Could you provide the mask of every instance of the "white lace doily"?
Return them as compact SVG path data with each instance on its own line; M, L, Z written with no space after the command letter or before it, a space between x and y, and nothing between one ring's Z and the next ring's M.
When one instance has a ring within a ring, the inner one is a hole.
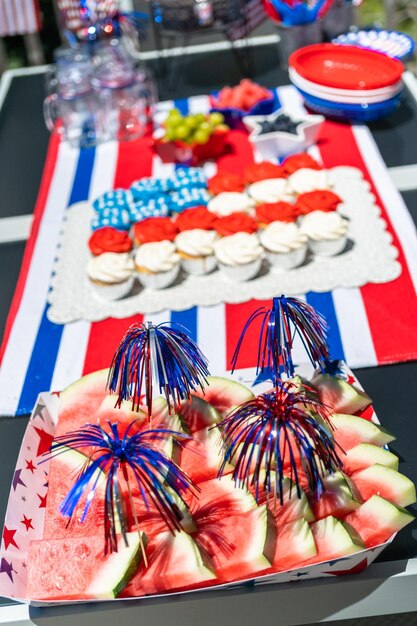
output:
M85 270L90 254L87 244L90 234L91 206L85 202L72 206L67 212L59 245L48 300L51 305L48 310L48 316L51 321L62 324L81 319L95 321L109 317L122 318L131 316L137 313L149 314L163 310L184 310L196 305L213 305L221 302L238 303L254 299L267 299L279 294L295 295L313 291L320 292L333 290L338 287L359 287L368 283L384 283L395 279L401 274L401 265L396 260L399 251L392 245L392 237L387 231L374 197L369 190L369 183L363 179L358 169L340 167L329 171L334 191L344 200L338 211L350 220L348 246L344 252L337 256L327 258L311 257L305 265L291 270L279 271L269 269L266 261L259 276L251 281L240 283L232 282L217 271L205 276L190 276L182 273L174 285L162 290L143 289L137 284L132 295L119 301L107 302L99 300L93 293L87 279Z

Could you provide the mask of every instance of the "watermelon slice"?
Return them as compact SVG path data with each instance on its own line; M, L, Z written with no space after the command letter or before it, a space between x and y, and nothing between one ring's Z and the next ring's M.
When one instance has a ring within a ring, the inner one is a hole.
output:
M394 504L398 506L404 507L416 502L416 490L412 481L402 474L388 467L376 464L365 469L353 473L351 477L356 487L365 501L369 499L374 495L378 495Z
M309 498L315 518L318 520L325 518L331 515L339 519L343 518L349 513L359 507L361 503L361 499L358 493L354 493L354 488L348 482L342 472L335 472L322 477L324 491L317 496L314 494Z
M102 535L83 537L31 541L29 546L27 596L34 600L57 600L104 599L116 597L126 585L136 570L142 557L140 537L138 533L128 533L128 547L120 537L118 541L118 551L104 556L104 543Z
M276 572L289 570L302 567L304 563L317 555L317 549L313 534L309 525L305 519L299 519L277 527L277 536L276 547L271 570Z
M317 371L312 378L311 382L317 393L321 402L332 409L335 413L353 414L364 409L369 406L372 402L371 398L361 390L356 388L345 380L328 374L323 374Z
M334 438L339 445L345 452L360 443L371 443L375 445L383 446L393 441L396 438L392 434L381 426L358 416L336 413L331 416L330 420L334 428L333 432Z
M209 426L212 426L218 423L222 418L221 414L210 404L202 398L193 395L191 402L183 402L180 410L180 414L187 431L193 433Z
M315 518L305 493L302 489L299 497L297 494L296 484L287 477L284 477L282 485L282 505L279 497L275 498L263 489L259 489L258 494L258 505L266 504L277 525L279 526L287 524L292 521L303 518L309 522L313 522ZM251 493L255 496L255 489L253 485L250 488ZM274 489L274 477L271 477L271 488Z
M189 505L192 518L198 528L206 523L211 523L217 519L221 519L230 515L234 515L256 509L257 505L255 500L249 491L244 488L237 487L229 474L219 479L214 479L199 483L197 495L186 495L186 500Z
M87 423L97 423L94 419L94 415L103 400L107 395L106 388L108 373L109 369L105 369L86 375L63 390L60 395L58 422L55 433L56 437L70 431L79 429Z
M237 406L254 398L254 395L250 389L230 379L219 377L210 376L207 378L208 386L204 388L204 393L200 391L194 391L193 394L203 399L210 404L224 417L229 411Z
M373 495L368 501L361 505L358 509L347 516L344 521L356 530L367 547L372 547L383 543L389 539L394 533L400 530L414 520L414 516L409 513L406 509L396 506L387 500L377 495Z
M194 536L196 541L200 547L210 558L213 563L219 582L227 582L246 578L254 575L270 567L272 562L276 543L276 533L265 506L261 506L251 511L237 515L231 515L206 524L198 529Z
M362 550L365 546L359 536L354 532L350 533L339 520L332 516L328 516L311 524L310 527L313 533L317 551L317 554L309 560L309 563L318 563L346 556Z
M192 439L188 440L181 444L181 460L180 465L184 472L196 483L203 482L217 477L219 468L223 459L223 452L221 436L217 429L207 427L194 433ZM224 470L224 474L230 473L233 469L232 465L227 465Z
M368 467L375 464L383 465L392 469L397 470L399 461L397 456L385 449L375 445L366 443L361 443L347 451L346 454L342 453L339 453L340 457L343 462L343 470L346 474L350 475L354 472Z
M142 562L133 578L122 593L123 597L139 596L168 591L191 589L212 582L216 577L208 561L203 556L193 538L184 532L173 534L167 531L151 538L145 552L148 562L148 567Z

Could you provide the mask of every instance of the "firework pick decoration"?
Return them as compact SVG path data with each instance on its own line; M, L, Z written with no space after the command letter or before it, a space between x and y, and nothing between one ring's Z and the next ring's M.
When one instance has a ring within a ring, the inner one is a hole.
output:
M238 486L254 487L256 501L260 491L282 500L284 473L295 482L298 497L301 497L300 479L306 479L310 490L320 496L323 474L341 469L342 463L337 455L326 408L315 398L302 391L294 392L292 382L283 382L280 387L268 393L260 395L238 407L218 425L223 432L225 447L225 456L219 471L220 476L228 462L232 462L235 466L233 477Z
M52 445L50 457L62 454L69 448L82 452L91 454L80 469L73 486L60 506L60 512L71 521L80 505L82 509L81 522L85 520L93 498L104 497L104 514L105 554L117 550L117 532L121 533L127 545L127 533L130 527L128 510L130 506L136 528L140 532L139 524L133 502L132 489L138 494L147 508L153 505L172 531L180 529L182 515L178 502L184 503L182 496L185 492L194 490L192 483L185 473L169 458L161 450L169 437L180 439L188 438L187 435L168 430L153 430L134 432L136 421L132 421L123 437L119 436L118 425L108 423L108 430L104 430L101 426L88 424L82 429L58 437ZM143 544L142 551L146 558Z
M295 298L287 298L283 295L273 299L272 308L262 307L254 311L246 323L237 344L232 360L233 371L236 367L240 350L248 327L259 318L261 322L257 364L257 375L261 374L263 379L271 379L276 388L283 373L289 378L294 376L294 364L292 358L293 342L296 334L300 337L309 359L314 366L321 366L330 359L326 336L326 323L323 317L310 305L302 300Z
M200 388L204 391L208 374L207 361L197 345L189 336L183 327L166 323L157 324L132 324L117 349L112 361L108 382L109 389L119 395L115 406L120 406L123 400L132 399L132 409L138 411L141 403L141 395L145 395L145 403L148 409L148 416L152 416L152 399L155 388L166 397L170 412L178 410L182 402L190 399L192 391Z

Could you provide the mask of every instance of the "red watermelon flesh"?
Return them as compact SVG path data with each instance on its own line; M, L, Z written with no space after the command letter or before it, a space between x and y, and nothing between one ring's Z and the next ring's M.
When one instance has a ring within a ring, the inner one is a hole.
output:
M329 418L334 427L333 434L335 440L344 452L361 443L371 443L375 445L383 446L393 441L395 437L385 429L379 425L357 416L337 413Z
M299 519L283 525L278 525L277 532L276 547L272 565L271 572L285 571L301 567L308 560L318 555L313 534L308 523L305 519Z
M314 515L317 520L325 518L330 515L340 519L344 518L347 514L359 507L362 501L358 493L355 493L354 486L350 484L342 472L336 472L323 477L323 491L318 494L313 494L309 495L309 499Z
M364 542L367 547L372 547L383 543L389 539L396 532L397 532L414 520L414 516L404 509L395 505L379 496L373 495L368 501L361 505L358 509L347 516L344 521L354 528Z
M208 386L204 388L204 392L197 390L192 393L203 399L214 407L223 417L233 408L254 398L254 394L246 387L235 381L225 378L210 376L207 378Z
M213 563L219 582L225 582L248 578L270 567L275 549L276 536L275 529L264 505L251 511L237 515L231 515L202 525L193 536L200 547L210 558Z
M207 427L217 424L222 418L221 414L210 404L203 399L193 395L191 401L187 401L183 402L179 412L187 431L193 433Z
M371 398L363 391L355 387L343 379L327 374L316 372L311 381L318 394L321 402L332 409L336 413L353 414L364 409L369 406L372 402Z
M311 524L310 527L313 533L317 551L317 555L308 560L308 563L318 563L346 556L362 550L365 546L355 532L352 536L339 520L332 516L328 516Z
M186 500L189 505L191 515L197 527L201 528L206 524L211 524L230 515L235 515L256 509L257 505L252 495L244 488L237 487L229 474L220 479L214 479L199 483L198 490L195 495L187 495Z
M148 566L142 561L136 573L121 595L127 597L146 595L170 591L190 589L213 582L216 577L210 565L203 557L194 539L184 532L174 534L167 532L150 538L146 551Z
M344 473L351 475L355 472L366 468L376 464L384 465L398 471L399 458L386 449L372 444L365 443L361 443L347 451L346 453L340 453L340 457L343 463L343 469Z
M27 597L36 600L57 600L105 599L116 597L124 587L137 569L142 555L140 538L137 533L129 533L127 547L119 536L118 543L118 551L104 556L104 541L101 535L84 537L30 541L29 547Z
M295 483L285 476L282 485L282 505L279 495L275 499L273 493L267 493L262 487L258 491L258 505L266 504L272 516L274 517L276 524L281 525L289 524L289 522L303 518L310 522L314 521L314 515L311 508L304 491L300 487L300 492L298 495ZM251 493L256 497L256 490L253 484L250 488ZM271 478L271 486L272 492L275 479Z
M217 429L212 429L208 427L198 431L193 434L193 438L184 442L181 446L181 456L180 465L184 472L196 483L203 482L217 477L220 465L223 459L223 454L221 436ZM230 473L233 468L228 464L225 469L225 473Z
M370 499L373 495L377 495L401 507L404 507L416 502L416 492L415 487L411 480L402 474L390 468L377 464L352 474L352 479L356 487L365 501Z

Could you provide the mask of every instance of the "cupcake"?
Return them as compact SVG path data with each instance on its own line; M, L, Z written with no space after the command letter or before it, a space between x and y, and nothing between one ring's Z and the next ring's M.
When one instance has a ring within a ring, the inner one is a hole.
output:
M130 251L133 247L133 243L127 232L118 230L111 227L104 227L93 232L88 242L91 253L95 256L97 256L107 252L121 253Z
M247 194L236 192L223 192L210 200L207 205L209 211L219 216L224 216L229 215L235 212L249 212L253 207L255 203Z
M286 158L281 165L282 170L286 176L289 176L298 170L304 168L314 169L317 170L321 170L322 166L312 157L306 152L292 155Z
M308 237L310 250L315 254L322 256L331 256L336 255L343 251L346 245L347 239L348 221L342 218L338 212L329 212L315 211L303 217L300 229L302 233Z
M224 172L220 172L215 175L208 180L208 189L213 195L217 195L223 192L243 192L246 186L243 177L237 174Z
M168 217L151 217L135 224L133 231L135 244L138 245L154 242L169 241L173 241L178 233L177 225Z
M245 173L245 179L248 184L254 183L263 180L285 177L285 173L281 167L282 166L266 161L260 163L256 163L246 168Z
M276 221L289 222L295 222L299 216L299 212L294 204L283 201L281 201L274 203L263 203L256 206L256 218L260 228L264 228L269 224Z
M132 289L134 282L134 265L133 261L128 253L122 253L106 252L91 259L87 266L87 275L90 283L96 296L103 300L110 301L118 300L127 295Z
M327 212L336 211L338 207L342 202L342 199L336 194L329 190L321 189L300 194L297 199L296 206L301 216L314 211L320 211Z
M265 228L260 235L261 243L265 249L267 258L271 265L280 269L291 269L300 265L304 262L307 251L307 236L301 232L297 225L293 223L276 221L270 224Z
M281 178L276 178L274 179L268 179L256 182L250 185L248 189L249 196L258 203L275 203L281 201L288 201L292 199L292 192L288 184L287 179Z
M219 218L217 220L214 227L218 234L224 237L232 235L239 232L245 232L251 234L257 232L257 224L254 218L246 213L238 212L230 215Z
M137 273L142 286L154 289L159 289L166 288L174 282L178 275L180 268L180 257L176 252L175 245L169 240L160 241L145 243L138 248L135 257L135 264Z
M325 170L317 170L309 168L303 168L298 170L289 177L289 185L292 191L298 194L302 194L317 190L326 190L330 187L329 183L328 172Z
M256 234L237 233L223 238L217 241L214 246L215 254L221 271L230 279L234 281L246 281L252 279L258 274L262 264L262 249Z
M178 215L175 221L175 225L180 232L188 230L199 229L208 230L212 230L218 218L215 214L210 212L205 206L201 206L189 209L188 209Z
M218 235L215 230L194 229L184 231L178 234L175 240L178 254L181 259L181 265L186 272L193 275L203 275L209 273L214 270L217 264L216 258L214 254L214 242L218 239Z

